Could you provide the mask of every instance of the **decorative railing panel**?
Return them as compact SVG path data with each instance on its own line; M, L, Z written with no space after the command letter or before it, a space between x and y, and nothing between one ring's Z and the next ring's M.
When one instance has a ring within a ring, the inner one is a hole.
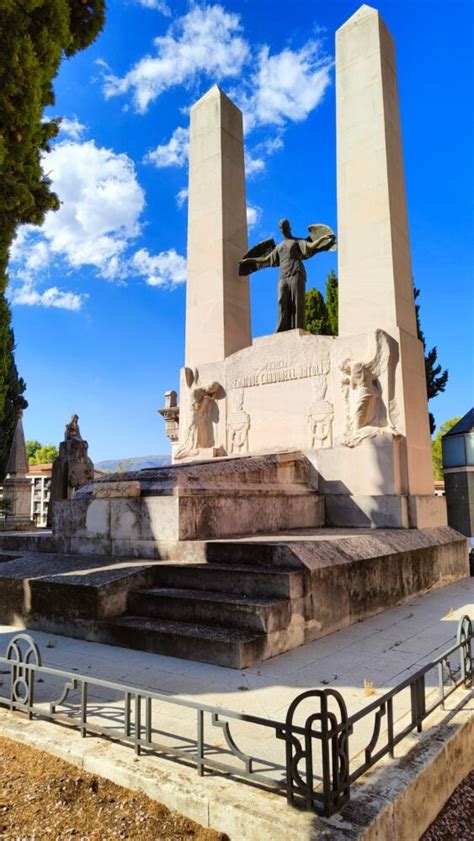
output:
M395 747L412 731L421 731L426 718L459 688L472 685L472 655L473 627L470 617L464 616L459 622L456 642L448 651L354 714L349 715L342 693L332 688L316 689L303 692L290 704L284 721L273 720L144 689L43 666L40 650L30 635L21 633L12 637L0 662L2 675L8 677L0 688L0 705L40 718L76 727L84 738L88 734L107 737L133 746L137 754L144 750L196 766L199 775L212 770L286 794L289 804L300 805L326 816L341 810L350 797L351 784L386 755L394 756ZM170 728L170 716L163 709L170 707L176 717L180 707L191 711L191 720L175 734ZM272 746L272 757L255 755L254 746ZM373 719L371 738L365 737L367 721ZM277 745L281 746L281 762L274 759ZM216 733L222 736L223 744L215 744ZM362 725L363 734L356 736L356 729ZM252 752L242 746L251 745Z

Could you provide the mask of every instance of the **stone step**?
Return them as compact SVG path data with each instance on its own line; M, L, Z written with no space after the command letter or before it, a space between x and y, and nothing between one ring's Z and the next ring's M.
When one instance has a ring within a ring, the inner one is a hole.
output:
M97 623L97 631L100 641L164 655L199 661L234 668L245 668L261 660L266 641L265 635L250 631L159 619L155 619L139 616L127 616L116 619L108 620Z
M244 596L221 592L206 592L202 590L171 588L150 588L128 594L127 612L131 614L155 618L243 629L263 633L267 633L288 627L291 617L291 608L289 599L281 599Z
M225 564L185 564L161 563L154 568L155 584L161 587L231 593L253 597L298 598L304 594L305 578L304 573L293 570L271 570L264 568Z
M261 567L270 567L274 569L281 569L288 570L293 569L302 570L302 562L293 551L290 545L277 541L273 542L236 540L234 541L210 541L206 542L206 562L222 565L229 565Z

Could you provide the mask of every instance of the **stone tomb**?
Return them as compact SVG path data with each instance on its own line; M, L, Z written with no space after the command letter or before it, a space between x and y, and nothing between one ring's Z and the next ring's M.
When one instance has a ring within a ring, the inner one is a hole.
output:
M191 110L185 367L181 371L179 405L170 391L162 412L172 441L173 466L105 477L79 490L74 498L53 505L54 555L48 561L51 580L33 581L43 563L36 557L6 571L0 589L11 594L0 608L5 613L14 594L14 621L164 653L242 667L314 639L435 587L463 578L468 572L466 539L447 527L444 500L434 495L423 348L417 336L406 207L393 40L375 9L363 5L336 34L336 72L340 334L337 338L309 335L299 328L251 340L248 277L239 276L239 262L247 251L247 239L242 115L216 85Z

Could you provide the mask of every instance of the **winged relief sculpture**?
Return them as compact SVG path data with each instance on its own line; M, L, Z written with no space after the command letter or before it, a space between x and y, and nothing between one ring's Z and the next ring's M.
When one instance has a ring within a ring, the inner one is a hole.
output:
M256 245L246 253L239 263L239 275L244 276L266 267L280 267L278 286L278 321L276 332L281 332L296 328L304 329L306 272L302 261L309 259L320 251L336 250L336 237L329 226L319 224L308 226L309 237L299 238L292 235L290 223L286 218L278 224L284 239L277 245L273 239L264 240Z
M187 413L188 421L184 440L175 452L175 458L179 459L198 454L200 449L213 447L215 443L214 438L214 424L219 420L219 412L216 400L222 397L224 393L222 386L218 383L214 382L206 388L199 385L199 374L196 368L194 372L189 368L185 368L185 378L187 390Z
M345 407L345 429L342 443L352 448L365 439L380 433L386 433L396 436L400 434L396 427L395 419L396 409L395 401L390 399L390 382L391 350L388 336L383 330L375 330L375 347L370 360L363 362L346 358L340 366Z

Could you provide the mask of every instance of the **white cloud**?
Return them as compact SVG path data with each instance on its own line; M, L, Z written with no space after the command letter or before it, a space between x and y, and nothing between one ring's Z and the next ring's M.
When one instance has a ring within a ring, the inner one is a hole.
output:
M140 217L145 205L144 191L138 182L133 162L128 156L97 145L92 140L84 143L65 140L54 146L51 152L44 156L43 167L49 172L53 188L60 198L61 206L57 212L49 212L41 228L27 225L20 230L11 250L10 273L12 283L11 296L13 303L79 309L85 296L62 291L55 286L42 292L37 291L51 270L68 271L92 266L98 275L110 280L122 280L130 274L129 248L141 232Z
M167 17L171 17L172 13L170 8L167 3L162 0L136 0L134 1L145 8L156 10L162 14Z
M83 143L64 141L56 145L45 158L44 167L50 174L53 188L60 198L62 207L56 212L49 212L41 229L28 226L22 240L12 253L12 259L21 261L20 271L29 275L36 266L31 262L42 258L42 266L55 257L64 259L69 267L93 266L104 277L112 279L127 271L123 256L130 241L139 235L141 228L139 218L145 204L144 193L137 180L134 164L128 156L103 147L98 147L93 140Z
M245 172L247 177L260 173L264 171L266 166L265 160L261 157L253 157L250 152L246 151L245 154Z
M246 211L248 228L251 228L258 224L261 218L262 214L262 210L259 206L247 205Z
M11 300L13 304L32 306L40 306L48 308L56 308L77 311L81 308L84 301L88 296L85 294L78 294L71 292L65 292L60 290L54 286L49 288L42 292L38 292L31 283L26 282L21 287L13 289L11 296Z
M272 155L279 151L283 150L284 144L281 134L267 139L258 145L256 148L262 151L267 155Z
M165 251L153 256L149 253L147 249L143 248L135 253L132 262L137 274L145 277L147 284L151 286L158 286L172 289L186 281L186 260L173 249Z
M185 203L188 199L188 196L189 192L187 188L182 188L176 195L176 201L178 208L182 208Z
M151 163L158 168L162 168L172 166L182 167L187 163L189 148L189 129L180 127L176 127L170 139L167 144L159 145L145 156L144 163Z
M82 135L86 130L86 126L80 122L76 116L70 118L65 117L61 118L60 129L60 133L67 136L73 140L79 140Z
M171 87L192 81L199 74L216 80L238 76L247 57L249 49L245 40L238 35L241 29L239 15L226 12L220 4L209 6L192 6L189 12L172 24L165 35L154 39L155 55L144 55L123 78L108 74L104 75L104 91L107 98L131 92L136 109L144 114L150 103Z
M311 39L298 52L287 48L275 55L270 55L270 49L267 44L261 48L258 56L256 69L247 85L247 92L241 97L237 91L244 113L244 120L247 132L259 125L274 125L283 126L288 121L301 121L307 118L310 112L322 101L325 92L330 83L331 59L322 52L321 42Z

